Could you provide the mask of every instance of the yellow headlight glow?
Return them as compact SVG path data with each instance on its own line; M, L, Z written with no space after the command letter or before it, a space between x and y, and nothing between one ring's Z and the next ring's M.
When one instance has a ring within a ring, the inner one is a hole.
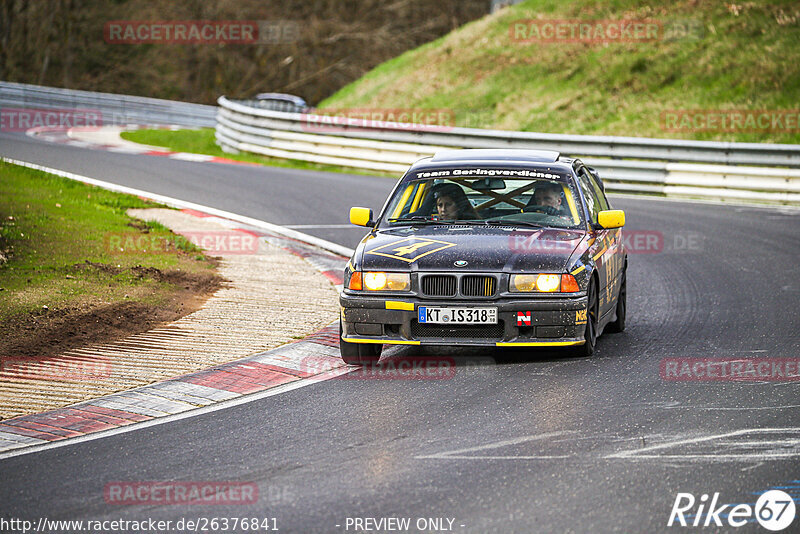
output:
M364 289L375 291L406 291L410 289L410 275L406 273L365 272L364 271L363 276Z
M387 283L387 278L385 273L379 272L365 272L363 277L364 283L367 289L372 290L381 290L385 288Z
M515 292L554 292L559 291L561 276L556 274L517 274L511 276L510 283L510 291Z
M537 283L537 289L542 292L553 292L558 290L560 282L560 276L553 274L542 274L538 276Z

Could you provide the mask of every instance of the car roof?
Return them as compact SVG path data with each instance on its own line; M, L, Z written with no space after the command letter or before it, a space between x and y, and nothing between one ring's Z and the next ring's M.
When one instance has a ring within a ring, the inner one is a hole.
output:
M557 151L545 150L511 149L463 149L461 150L445 150L437 152L433 157L431 161L440 162L462 162L466 161L479 160L483 163L487 161L511 161L556 162L561 154Z
M570 169L574 160L561 155L558 151L546 150L522 149L459 149L438 151L434 156L421 159L412 165L408 172L414 172L425 169L450 167L460 165L475 166L473 165L505 167L535 167L540 168L544 167L566 171Z
M305 106L307 105L306 101L302 98L298 96L288 94L280 93L260 93L253 97L257 100L271 100L285 102L289 102L296 105L301 106Z

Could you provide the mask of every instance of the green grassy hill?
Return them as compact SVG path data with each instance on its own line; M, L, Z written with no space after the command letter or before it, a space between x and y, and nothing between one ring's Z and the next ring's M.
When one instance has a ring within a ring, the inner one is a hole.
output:
M632 0L615 0L601 3L590 0L530 0L464 26L439 39L386 62L324 101L321 108L428 108L453 110L458 126L544 132L763 142L800 143L800 127L796 121L800 108L800 5L795 1L728 2L693 0L678 0L655 6ZM688 110L795 110L794 123L783 122L780 132L756 125L755 132L697 131L685 124L673 132L667 131L665 111ZM595 27L598 21L645 19L657 24L656 40L620 42L612 38L602 42L537 41L535 30L545 35L550 20L578 19Z

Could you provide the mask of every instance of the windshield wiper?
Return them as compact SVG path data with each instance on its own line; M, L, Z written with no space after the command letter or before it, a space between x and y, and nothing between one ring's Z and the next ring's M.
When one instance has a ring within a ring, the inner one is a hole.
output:
M433 220L425 216L418 216L420 215L406 218L391 218L387 219L388 222L393 223L399 222L400 223L423 224L451 224L451 221L437 220Z
M495 218L496 219L487 219L483 221L486 225L518 226L523 226L539 228L543 228L550 227L549 225L545 225L529 221L525 221L511 220Z
M387 222L394 223L426 224L447 225L478 225L489 226L493 225L508 226L522 226L538 228L545 228L551 226L528 221L522 221L502 219L496 218L492 219L480 220L473 219L467 220L434 220L424 216L414 216L406 218L388 218Z

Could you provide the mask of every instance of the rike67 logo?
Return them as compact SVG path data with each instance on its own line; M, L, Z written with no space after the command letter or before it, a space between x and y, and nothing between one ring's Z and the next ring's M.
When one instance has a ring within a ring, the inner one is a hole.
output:
M785 492L780 490L769 490L760 495L755 504L718 504L719 498L719 493L714 493L709 503L709 494L703 494L698 501L692 493L678 493L674 502L670 515L667 526L698 527L721 526L737 527L756 522L766 529L772 531L780 531L786 529L793 522L796 512L796 507L793 498Z

